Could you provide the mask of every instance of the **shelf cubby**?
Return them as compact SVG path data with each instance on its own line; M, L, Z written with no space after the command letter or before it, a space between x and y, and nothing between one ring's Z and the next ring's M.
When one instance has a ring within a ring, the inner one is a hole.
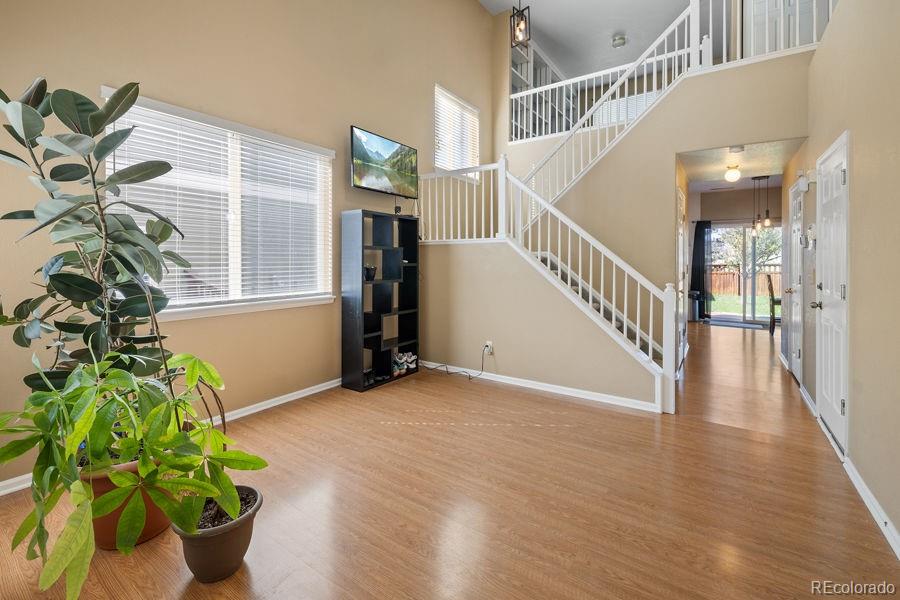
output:
M418 220L414 217L360 210L342 212L342 255L341 264L342 298L342 386L358 391L363 391L415 373L418 369L407 369L405 375L392 376L392 359L397 352L410 352L418 356ZM372 281L365 278L365 265L376 266L376 276Z

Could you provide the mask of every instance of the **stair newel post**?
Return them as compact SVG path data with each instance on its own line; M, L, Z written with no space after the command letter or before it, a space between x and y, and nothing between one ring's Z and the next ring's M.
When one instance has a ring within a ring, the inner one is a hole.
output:
M507 235L508 222L507 217L507 204L506 197L508 185L507 172L507 158L506 154L501 154L498 164L498 229L497 238L504 239Z
M691 11L690 13L689 30L690 34L689 38L690 48L690 70L694 70L699 69L701 65L700 58L701 43L700 32L700 0L691 0L690 7ZM712 9L710 4L710 11Z
M675 374L676 366L676 291L673 283L668 283L665 288L663 298L663 341L662 345L663 355L663 373L662 404L661 408L663 412L674 413Z

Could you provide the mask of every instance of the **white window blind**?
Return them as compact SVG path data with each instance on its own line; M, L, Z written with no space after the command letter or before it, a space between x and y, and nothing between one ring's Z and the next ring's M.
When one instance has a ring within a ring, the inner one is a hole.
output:
M147 160L167 160L174 169L162 177L144 183L122 186L121 199L150 207L171 219L185 234L184 240L175 233L162 247L175 251L191 263L191 269L171 268L160 283L174 308L320 296L331 294L332 220L331 216L332 154L281 143L215 124L182 115L144 107L136 106L116 122L115 128L138 127L106 162L107 173ZM126 209L141 227L153 216Z
M453 170L476 166L480 163L479 148L479 110L470 105L436 84L435 91L434 133L435 137L435 167L446 170Z

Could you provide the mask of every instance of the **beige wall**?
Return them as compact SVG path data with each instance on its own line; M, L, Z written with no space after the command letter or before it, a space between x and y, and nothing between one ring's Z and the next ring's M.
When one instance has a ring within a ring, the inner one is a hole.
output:
M892 302L900 293L900 265L897 248L897 225L900 221L900 207L895 180L900 156L900 119L897 115L897 99L900 94L900 71L893 62L900 54L900 38L895 30L900 20L900 3L895 0L860 0L853 2L840 2L811 64L809 74L809 136L805 161L808 169L844 130L850 131L849 176L849 370L849 457L895 525L900 524L900 473L896 460L900 453L900 368L900 321L889 316Z
M99 101L100 86L139 81L145 96L337 150L334 166L335 290L339 297L339 215L342 210L360 207L390 211L393 203L387 196L349 188L348 164L349 125L356 124L419 148L420 172L433 170L433 87L436 82L480 108L482 157L493 157L492 50L494 21L476 0L381 0L369 3L346 0L322 2L278 0L195 2L164 0L143 3L87 1L74 12L70 2L51 0L39 4L6 3L3 22L11 25L0 38L0 88L15 95L38 75L46 75L51 86L75 89ZM194 353L218 365L228 385L224 397L227 410L237 408L340 377L340 300L328 305L166 323L171 348ZM31 274L50 253L42 235L14 245L23 225L5 222L0 229L3 259L0 269L0 291L8 308L30 293ZM30 370L30 352L12 345L10 328L0 331L0 359L5 369L0 384L0 411L20 407L26 392L19 379ZM30 207L41 195L15 168L0 166L0 211ZM23 473L26 460L0 468L0 480ZM4 135L3 150L20 149Z
M731 221L745 219L749 222L756 214L753 210L754 202L752 189L746 190L742 189L717 192L702 193L700 197L701 204L700 213L701 220L717 221ZM782 218L782 190L779 186L768 188L770 217L777 224ZM759 215L765 216L765 190L761 192L762 202L759 208Z
M495 355L486 357L485 368L489 372L649 402L654 400L654 377L577 308L571 300L550 284L506 243L448 244L423 246L421 259L423 270L421 283L422 337L421 355L431 361L478 370L481 365L481 350L485 341L494 342Z

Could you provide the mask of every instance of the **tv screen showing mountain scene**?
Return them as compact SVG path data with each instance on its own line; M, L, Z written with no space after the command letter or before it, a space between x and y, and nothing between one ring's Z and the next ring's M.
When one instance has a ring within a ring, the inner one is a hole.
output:
M417 151L412 148L356 127L351 127L351 153L352 157L351 176L353 186L408 198L418 198L418 186Z

